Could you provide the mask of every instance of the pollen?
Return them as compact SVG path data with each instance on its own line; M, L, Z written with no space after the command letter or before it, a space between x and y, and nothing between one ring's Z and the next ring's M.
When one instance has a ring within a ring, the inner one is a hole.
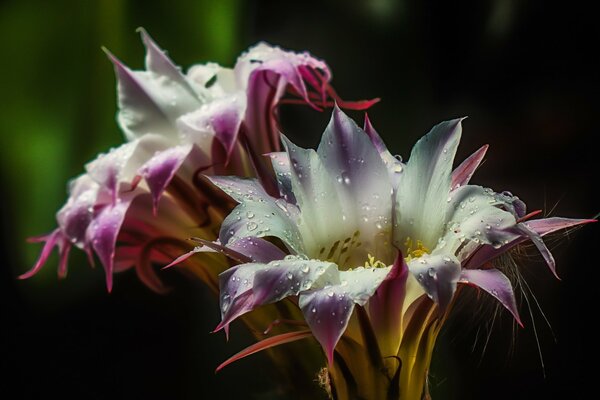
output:
M418 240L416 241L416 245L410 237L407 237L404 244L407 250L406 251L406 259L407 263L413 259L421 257L425 254L430 254L430 250L424 245L422 241Z
M368 261L365 261L365 268L384 268L388 266L380 260L376 260L374 256L372 256L369 252L368 257Z

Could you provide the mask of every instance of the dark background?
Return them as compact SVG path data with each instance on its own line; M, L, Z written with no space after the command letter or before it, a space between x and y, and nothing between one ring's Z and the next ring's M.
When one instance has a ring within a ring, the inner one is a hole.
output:
M231 66L240 52L261 39L296 51L307 50L327 61L333 71L335 88L346 99L381 97L382 101L368 113L390 148L407 158L413 142L440 120L467 115L459 159L486 143L491 144L486 162L473 182L518 194L531 208L562 216L593 217L600 209L594 194L598 183L597 152L598 63L599 23L585 2L555 2L510 0L450 2L377 0L353 2L339 0L285 2L232 0L184 2L108 1L0 1L0 155L1 225L0 332L1 389L6 398L177 398L269 398L271 367L258 355L213 374L218 363L250 342L240 326L234 327L234 341L227 344L222 336L208 333L219 320L216 302L201 286L172 274L164 274L175 289L167 296L154 295L129 272L118 276L113 294L105 294L102 269L91 270L80 253L71 259L69 279L56 281L55 258L33 279L18 282L15 277L32 266L39 247L23 243L25 238L53 229L55 212L65 200L65 185L96 153L123 142L115 122L115 84L111 66L99 48L103 44L135 69L142 66L143 48L134 29L143 25L180 66L213 60ZM597 319L598 226L589 226L552 244L562 281L556 281L538 258L522 261L522 270L553 328L549 329L534 303L531 317L524 301L520 306L526 328L517 330L506 312L500 313L483 352L492 313L475 313L474 297L467 298L440 339L432 372L434 399L583 398L597 380L592 352L597 346L596 334L589 325ZM289 105L281 110L284 131L303 146L315 146L329 115ZM535 339L536 330L545 363L545 378Z

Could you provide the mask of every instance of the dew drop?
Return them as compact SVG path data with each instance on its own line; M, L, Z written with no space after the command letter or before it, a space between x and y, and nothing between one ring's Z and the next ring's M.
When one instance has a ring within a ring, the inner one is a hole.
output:
M347 172L342 172L341 178L343 179L344 184L349 185L351 182L350 178Z
M258 226L255 222L249 222L245 225L249 232L250 231L256 230Z

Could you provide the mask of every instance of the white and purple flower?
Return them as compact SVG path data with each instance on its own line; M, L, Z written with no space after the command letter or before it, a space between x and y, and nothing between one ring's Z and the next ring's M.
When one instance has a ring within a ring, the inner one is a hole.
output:
M369 122L361 129L336 107L317 151L299 148L283 137L285 151L270 154L278 179L279 195L268 194L258 180L233 177L210 177L211 181L240 204L224 220L218 240L194 251L220 251L242 263L220 274L220 297L222 320L217 330L228 326L234 319L263 305L291 297L297 302L312 333L322 346L331 366L336 345L348 327L355 306L364 306L383 357L397 357L416 300L429 297L437 305L439 317L445 314L459 284L473 285L491 294L519 320L512 286L508 278L489 262L522 241L531 240L540 251L554 273L554 259L540 237L551 232L585 223L591 220L552 218L528 221L524 203L508 192L500 193L468 183L484 156L487 146L481 148L454 170L452 166L462 130L462 118L438 124L415 145L406 164L391 155Z
M111 290L113 273L135 266L140 278L153 289L161 292L165 289L151 267L152 262L169 263L171 254L161 249L161 244L182 248L181 239L194 235L213 240L221 219L229 210L232 204L209 185L201 174L234 174L244 176L257 176L267 191L274 193L276 186L269 164L261 158L262 153L280 150L276 112L285 95L290 102L300 102L319 109L338 99L329 82L331 74L326 64L306 53L296 54L261 42L240 57L232 70L212 63L192 66L185 75L155 43L145 31L140 31L146 50L146 70L134 72L111 54L106 52L114 65L118 83L118 122L128 142L87 164L86 173L74 179L70 184L68 201L57 214L58 228L49 234L32 240L46 243L35 266L20 277L27 278L39 272L55 245L60 253L59 276L66 276L69 251L74 246L87 251L91 263L95 252L105 269L107 288ZM367 109L374 101L343 103L350 108Z

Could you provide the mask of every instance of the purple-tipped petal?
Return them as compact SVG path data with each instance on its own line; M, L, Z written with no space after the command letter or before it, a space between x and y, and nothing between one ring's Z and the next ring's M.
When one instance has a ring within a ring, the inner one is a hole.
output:
M322 287L326 284L334 284L339 283L336 265L332 263L313 260L306 260L293 258L271 262L267 264L250 263L237 266L225 271L219 276L221 301L222 321L217 330L227 325L237 317L261 305L276 302L286 297L291 296L315 287Z
M96 216L89 226L86 233L87 241L91 243L94 250L102 263L105 270L107 288L109 292L112 290L114 262L116 240L127 211L133 199L133 194L126 198L121 199L114 205L108 205Z
M494 297L508 310L509 310L519 325L523 326L518 313L516 302L511 282L503 273L496 269L488 269L484 270L478 269L473 269L469 270L462 270L459 282L462 283L474 285L482 289L490 294Z
M364 306L390 272L391 268L358 268L352 271L343 271L339 273L340 283L301 293L298 300L306 321L315 337L322 346L330 364L333 365L333 353L338 341L346 329L355 304Z
M343 213L362 235L361 239L367 248L377 248L369 241L376 240L384 240L381 236L381 232L391 232L391 218L380 218L391 214L392 202L391 193L392 189L387 170L378 152L366 133L351 119L336 106L333 111L331 119L323 135L317 151L325 169L332 178ZM388 254L372 254L378 258L387 258Z
M389 152L385 144L373 126L367 114L365 114L364 130L369 137L374 147L376 148L388 170L389 175L394 189L397 188L401 174L404 168L404 164Z
M159 201L162 194L181 166L192 149L192 145L183 145L170 148L158 153L149 160L139 169L139 173L145 180L151 192L153 200L153 211L156 216Z
M337 286L326 290L320 290L304 293L299 296L299 304L306 320L313 334L323 348L330 366L333 366L333 355L335 347L346 329L355 305L354 301L347 295L342 287Z
M236 261L243 263L268 263L272 261L283 259L287 255L275 245L261 238L249 236L240 239L225 246L217 242L212 242L198 238L194 238L194 240L204 245L195 249L194 252L219 252Z
M547 247L540 235L526 225L526 224L521 223L517 225L517 231L521 232L529 238L537 248L542 255L552 273L554 274L557 279L560 279L556 271L555 259L550 251Z
M456 188L468 184L473 175L483 160L488 149L489 145L486 144L480 148L470 156L461 163L452 173L451 182L451 188L455 189Z
M305 254L303 243L293 214L297 208L281 199L274 199L268 195L256 180L233 177L208 177L212 182L235 200L241 203L224 219L219 236L220 242L227 245L244 237L259 237L272 236L280 238L295 254Z
M229 244L227 247L249 258L250 262L263 263L268 263L272 261L284 259L283 258L287 255L275 245L263 239L256 237L246 237Z
M566 229L585 224L595 222L597 221L593 219L576 219L556 217L550 217L552 218L547 218L535 220L532 220L522 223L526 226L541 236L544 236L551 233L555 232L559 230Z
M533 220L521 223L542 237L563 229L566 229L597 221L592 219L574 219L555 217ZM465 267L471 269L477 268L481 266L528 239L528 236L521 235L500 247L496 248L490 246L483 246L476 251L469 259Z
M55 229L52 233L38 238L31 239L30 241L35 242L44 242L44 245L39 257L32 269L25 273L20 275L18 279L27 279L37 274L46 262L52 251L55 246L59 246L59 241L64 240L60 229Z
M407 264L410 271L421 285L432 300L438 304L441 313L444 312L451 301L456 289L457 283L460 277L461 269L461 265L458 259L452 254L446 254L432 255L426 254L418 258L412 260Z
M69 189L69 198L66 204L61 208L57 214L57 221L62 234L68 238L75 245L80 248L85 247L85 233L87 228L94 216L94 206L97 200L99 189L99 185L95 182L87 175L82 175L70 182Z
M463 250L471 250L470 243L477 247L481 245L490 245L499 248L518 238L520 234L514 231L516 223L515 214L505 210L510 208L510 204L506 200L506 196L502 196L489 189L485 189L479 186L467 185L458 188L448 195L447 202L446 222L448 228L444 237L445 247L443 251L448 252L454 252L462 247L463 251L458 255L461 261L472 254L468 251Z
M197 94L184 77L149 37L143 31L142 36L147 48L147 56L146 60L149 71L132 71L106 50L109 59L113 62L118 82L118 98L119 106L118 121L126 136L130 140L148 133L156 133L172 139L177 139L177 130L174 124L177 118L199 108L202 104Z
M213 137L218 140L225 150L227 163L238 143L238 137L246 106L246 98L236 92L214 100L206 104L194 111L181 117L177 122L178 127L182 133L184 138L187 142L194 143L204 149L210 149L209 145Z
M247 95L249 101L245 116L245 124L248 129L248 138L250 142L250 146L255 153L261 154L280 149L279 134L274 116L276 106L289 87L307 104L317 108L311 99L306 83L311 86L317 87L321 98L326 98L325 90L331 75L327 66L324 62L313 57L306 53L298 54L287 52L264 43L260 43L238 59L234 70L237 77L238 82L244 82Z
M387 345L387 343L397 343L402 331L401 326L403 306L406 294L406 285L409 271L403 256L399 251L390 272L369 301L369 313L372 326L377 335L381 337L380 344ZM392 349L390 354L395 354ZM391 339L389 336L395 336Z

